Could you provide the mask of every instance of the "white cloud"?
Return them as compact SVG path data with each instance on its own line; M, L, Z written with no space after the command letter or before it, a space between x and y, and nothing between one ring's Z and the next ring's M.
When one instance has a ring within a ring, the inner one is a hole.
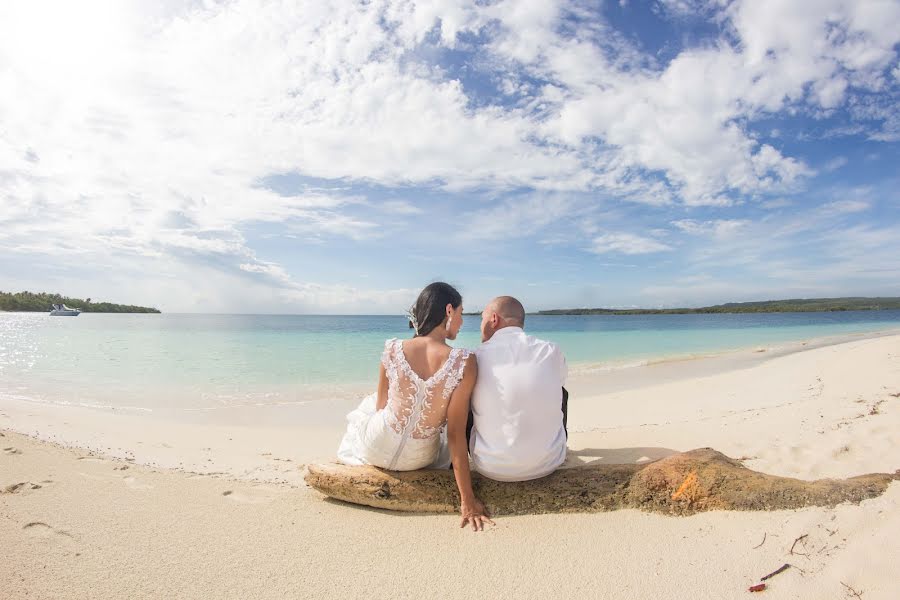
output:
M840 215L843 214L861 212L871 208L871 204L864 200L852 199L829 202L823 205L820 209L820 213L824 216Z
M465 215L463 221L467 227L459 233L462 240L497 240L509 238L519 238L532 235L543 230L548 226L562 219L572 217L577 205L570 197L559 195L532 194L527 196L507 199L497 205Z
M810 229L766 223L752 225L741 237L698 248L689 262L699 274L660 279L642 288L643 305L694 306L735 301L767 300L794 297L820 297L882 295L900 294L900 256L896 244L900 231L896 225L881 227L866 225ZM835 220L835 215L827 216L819 215L805 218ZM714 269L719 273L714 277L707 277L705 271Z
M792 106L811 104L825 109L841 104L850 86L872 91L880 85L880 74L895 57L893 47L900 38L895 28L884 25L900 18L900 7L883 2L877 6L834 1L826 3L790 3L734 2L721 13L740 41L733 46L723 41L712 47L683 51L663 71L629 58L629 69L622 69L587 36L577 41L556 35L553 18L545 18L542 26L510 27L506 38L496 46L499 53L522 63L536 75L554 80L567 92L544 126L543 134L567 147L580 147L586 140L598 138L616 149L616 164L608 179L634 168L662 172L689 205L720 204L724 190L747 194L788 189L813 172L801 161L755 141L744 122ZM704 3L673 1L666 4L678 12L693 11ZM633 51L627 43L616 41L618 53L631 58Z
M654 239L629 233L618 232L599 235L593 239L590 250L596 254L617 253L629 255L634 255L654 253L672 250L672 247Z
M730 220L724 219L720 220L700 221L686 219L671 222L676 228L686 233L693 235L709 235L718 238L727 238L748 225L750 221L744 220Z
M721 274L709 285L679 292L680 283L662 281L644 291L659 299L669 294L674 298L715 298L733 300L746 289L748 299L782 298L801 293L811 295L864 295L868 292L881 293L898 288L891 278L900 271L900 254L897 250L900 228L889 222L879 225L860 223L854 214L871 209L873 191L866 187L832 192L846 198L825 203L802 212L776 218L769 215L757 221L747 221L724 236L714 236L715 222L680 221L672 224L686 232L706 236L701 243L686 247L683 257L691 272L715 272ZM735 288L727 294L729 284Z
M290 286L292 282L290 275L279 265L272 263L244 263L239 265L239 269L251 273L259 273L269 277L281 284Z
M765 201L761 203L762 208L771 209L785 208L793 205L792 201L785 198L777 198Z
M722 0L657 0L657 3L665 10L678 15L696 15L706 13L717 8L721 8L724 3Z
M839 156L830 160L824 165L823 169L828 172L830 172L838 170L844 166L846 166L849 162L847 158L843 156Z
M407 201L396 200L394 201L386 201L380 204L379 208L385 212L401 215L416 215L424 213L422 209Z

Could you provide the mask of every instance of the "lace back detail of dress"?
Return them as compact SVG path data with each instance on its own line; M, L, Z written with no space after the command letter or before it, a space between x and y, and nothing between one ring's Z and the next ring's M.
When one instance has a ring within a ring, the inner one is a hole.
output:
M386 408L388 424L398 433L408 435L417 439L428 439L438 434L446 422L448 405L453 392L461 380L467 359L470 353L468 350L456 348L451 351L447 360L438 371L427 380L422 380L410 367L403 353L402 340L392 339L386 342L382 358L389 382L388 399Z

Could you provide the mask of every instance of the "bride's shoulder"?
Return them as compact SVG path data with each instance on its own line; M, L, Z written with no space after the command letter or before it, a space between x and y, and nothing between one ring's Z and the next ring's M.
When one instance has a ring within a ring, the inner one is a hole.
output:
M393 350L398 342L398 338L390 338L385 341L383 349L382 356L383 361L387 361L393 353Z
M460 347L458 348L452 348L450 351L450 356L456 356L460 363L476 362L476 355L474 351L467 348Z

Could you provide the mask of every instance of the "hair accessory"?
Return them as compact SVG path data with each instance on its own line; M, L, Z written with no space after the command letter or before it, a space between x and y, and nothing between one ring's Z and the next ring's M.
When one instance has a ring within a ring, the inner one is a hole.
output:
M414 310L415 306L413 305L407 310L406 314L416 334L419 335L419 326Z

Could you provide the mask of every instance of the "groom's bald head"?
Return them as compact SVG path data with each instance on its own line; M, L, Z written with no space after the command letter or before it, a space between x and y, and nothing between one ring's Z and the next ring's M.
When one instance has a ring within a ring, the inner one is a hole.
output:
M520 301L510 296L499 296L488 303L483 312L481 325L482 341L486 341L491 338L496 331L505 327L514 326L524 328L525 312L524 308Z
M499 316L505 320L507 325L512 325L520 327L524 327L525 317L525 310L520 301L513 297L509 296L500 296L491 301L492 308Z

